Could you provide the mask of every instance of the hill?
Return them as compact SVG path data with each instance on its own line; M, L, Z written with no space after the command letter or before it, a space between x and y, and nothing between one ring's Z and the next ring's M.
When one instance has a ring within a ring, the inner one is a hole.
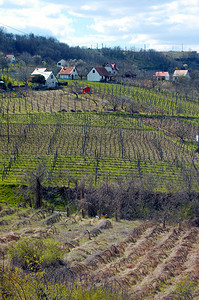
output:
M50 299L90 299L151 299L198 299L199 265L199 246L198 242L199 230L187 223L183 223L178 226L168 224L164 225L145 221L122 221L117 222L113 219L85 218L78 216L68 216L58 213L51 213L44 209L36 212L30 209L21 211L17 209L13 210L7 207L0 212L2 218L1 225L0 245L4 260L0 257L0 262L4 267L3 273L1 268L1 293L2 299L24 299L41 299L41 294ZM8 268L8 262L11 269L16 268L15 273Z
M10 66L4 73L8 89L0 89L0 272L2 299L85 299L198 299L199 276L198 271L199 183L199 145L196 140L199 121L198 80L170 82L148 80L145 72L157 67L164 68L182 64L190 55L174 53L169 54L150 51L131 52L120 49L82 49L78 47L71 48L50 38L30 36L11 36L1 32L1 48L4 53L13 52L21 60ZM82 87L89 85L87 81L70 81L54 90L35 90L25 75L25 86L14 85L16 72L27 74L31 65L29 59L39 59L41 64L54 63L65 55L70 58L98 63L103 63L110 59L117 60L124 68L142 68L144 79L121 79L107 83L89 83L92 93L86 94L82 93ZM192 61L197 66L197 58Z
M0 29L0 51L4 54L12 53L17 57L25 53L30 55L32 58L36 56L41 58L41 60L51 64L56 63L63 58L67 60L74 59L78 60L80 59L90 64L97 65L95 64L101 65L110 61L116 62L120 68L129 69L129 64L132 64L131 69L138 69L162 71L172 71L177 67L181 69L186 63L189 69L198 69L199 65L199 58L197 52L169 52L163 53L152 50L146 50L148 51L140 50L139 52L133 51L128 51L124 50L119 47L111 48L94 49L75 47L71 47L64 43L62 43L51 37L35 36L34 34L26 35L17 35L5 32L3 28Z

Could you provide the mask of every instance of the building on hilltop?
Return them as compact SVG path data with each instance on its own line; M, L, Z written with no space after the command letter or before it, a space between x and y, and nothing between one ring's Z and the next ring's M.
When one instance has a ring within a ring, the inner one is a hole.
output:
M168 80L166 81L170 80L170 77L169 72L156 72L155 75L153 75L155 79L160 80L158 81Z
M62 67L62 68L58 74L57 73L57 78L62 79L77 80L78 78L78 74L77 70L75 66L64 66L66 67Z
M108 64L104 64L106 65L104 66L107 71L110 75L117 75L117 74L119 70L115 63L106 63Z
M185 78L189 80L190 80L190 78L189 71L187 70L175 70L173 74L173 81L174 81L181 77L181 78Z
M8 62L10 63L14 63L15 61L15 56L12 54L7 54L5 57Z
M69 66L68 62L64 59L61 59L61 60L57 62L57 67L63 68L61 67Z
M89 73L87 75L87 81L98 82L102 81L105 82L109 81L111 79L111 75L108 72L105 67L93 67Z
M52 71L47 71L47 69L45 68L37 68L31 73L30 80L31 81L33 77L40 75L44 76L45 80L45 85L43 85L47 88L57 88L58 84L58 80L57 79L53 73Z

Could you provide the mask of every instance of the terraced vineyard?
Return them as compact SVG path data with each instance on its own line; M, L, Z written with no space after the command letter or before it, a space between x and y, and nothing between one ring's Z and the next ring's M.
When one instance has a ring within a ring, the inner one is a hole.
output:
M101 85L95 84L96 95L87 96L81 95L79 99L72 97L70 92L56 91L37 92L33 91L17 92L2 94L1 101L0 135L0 171L1 175L0 179L2 183L19 183L27 170L36 168L40 161L45 161L49 170L48 184L63 185L67 184L69 176L80 180L82 176L87 183L92 176L93 183L97 184L104 180L116 181L123 177L134 176L138 178L153 177L156 190L165 190L171 185L185 186L192 190L198 189L198 178L199 156L195 151L196 147L195 137L197 133L197 125L198 119L194 117L188 118L150 116L146 115L132 115L124 112L120 113L107 112L102 110L99 113L100 105L99 96L102 91L107 95L121 93L132 94L132 87ZM96 98L97 107L90 97ZM150 90L147 97L153 98ZM145 93L137 89L137 93ZM93 104L97 110L93 111ZM70 105L74 105L73 110Z
M186 181L186 172L192 170L192 182L193 188L197 187L197 173L193 166L198 165L198 157L184 143L179 143L167 136L155 130L150 126L145 125L145 119L119 116L114 116L99 114L81 114L69 113L60 115L52 114L20 116L12 115L9 116L9 123L7 123L6 117L2 118L0 147L1 151L0 163L2 171L1 181L6 182L20 182L23 175L26 170L34 168L40 160L46 161L49 168L52 182L57 185L62 184L66 184L67 180L64 183L63 176L68 172L79 179L85 175L92 175L95 179L95 183L100 181L108 176L109 180L116 180L120 176L125 176L132 173L138 177L152 175L159 178L160 188L165 188L169 182L175 181L181 185ZM62 183L59 182L60 178L62 178Z
M0 210L0 273L4 286L0 293L4 299L68 299L80 299L94 290L102 287L101 294L108 291L110 297L103 296L94 299L166 299L199 299L199 236L198 223L199 157L196 139L198 133L199 107L197 99L191 99L175 94L122 85L106 84L92 84L93 94L75 96L70 87L55 91L35 91L27 90L2 93L0 97L0 193L2 190ZM42 165L46 171L39 174L45 178L42 182L42 200L45 208L34 210L26 205L38 207L33 196L38 187L31 190L31 181L26 187L24 180L25 175L35 175ZM71 298L79 292L84 293L84 288L88 289L82 297ZM13 208L8 205L20 203L24 208ZM139 109L139 113L131 110L135 103ZM126 101L114 104L113 99ZM30 252L27 257L27 252L21 255L23 249ZM54 207L64 212L53 211ZM89 295L86 299L93 299Z

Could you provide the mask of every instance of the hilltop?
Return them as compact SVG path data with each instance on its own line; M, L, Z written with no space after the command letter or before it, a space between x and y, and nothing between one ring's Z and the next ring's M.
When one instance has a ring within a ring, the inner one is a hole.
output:
M113 61L117 63L120 69L155 71L173 71L175 67L181 69L185 64L190 69L194 70L199 68L199 58L197 52L157 52L151 49L146 51L141 49L140 51L128 51L124 50L119 47L109 48L95 49L75 47L70 47L69 45L60 42L54 38L50 37L36 36L34 34L26 35L16 35L4 32L3 27L0 31L0 51L4 54L11 53L18 57L22 56L25 60L25 53L28 60L27 53L29 57L33 57L38 61L44 61L50 64L54 64L58 61L63 58L67 60L82 60L90 66L93 65L101 65L109 61Z

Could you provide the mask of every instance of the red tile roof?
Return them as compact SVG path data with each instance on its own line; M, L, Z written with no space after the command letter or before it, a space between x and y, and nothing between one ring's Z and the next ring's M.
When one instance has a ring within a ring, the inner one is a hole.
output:
M106 67L95 67L95 70L100 74L98 75L103 76L110 77L110 75L106 69L104 68Z
M13 58L15 56L12 54L8 54L7 53L6 58Z
M119 70L115 63L107 63L111 66L112 70L117 70L118 71Z
M159 77L163 77L167 75L169 73L167 72L157 72L156 71L155 76Z
M64 67L60 70L59 75L70 75L75 67L73 66L68 66L70 67L66 66Z

